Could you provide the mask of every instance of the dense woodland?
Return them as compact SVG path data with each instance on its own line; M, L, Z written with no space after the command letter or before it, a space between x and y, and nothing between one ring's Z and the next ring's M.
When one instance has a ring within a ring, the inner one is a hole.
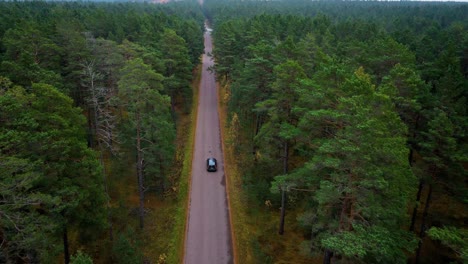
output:
M467 198L467 165L468 27L468 5L464 3L297 1L225 1L206 0L204 13L213 21L214 51L218 79L227 92L221 98L227 98L229 112L228 129L233 145L242 175L243 203L247 205L247 219L258 218L266 221L246 220L252 236L243 242L248 250L239 253L239 261L253 259L258 263L369 263L468 263ZM281 242L291 233L299 234L294 239ZM268 223L273 218L276 227Z
M163 5L144 3L0 2L0 263L172 263L168 251L178 252L171 240L175 210L166 204L177 200L181 158L175 144L180 119L191 111L193 93L190 85L203 48L203 22L207 17L213 26L215 69L228 104L228 136L243 178L239 193L246 205L248 240L236 239L248 249L237 254L239 263L455 263L468 263L467 228L467 146L468 4L460 3L301 1L239 1L205 0L203 11L195 1L173 2ZM165 219L154 224L163 230L154 240L148 239L148 219L156 215ZM156 210L147 203L151 195L158 198ZM267 220L260 224L251 219ZM151 255L147 247L156 248Z
M168 200L177 198L166 194L176 185L179 172L174 170L176 125L180 116L191 110L193 69L198 65L203 46L204 18L198 3L186 2L167 5L117 3L35 2L0 2L0 240L0 263L91 263L91 258L96 263L141 263L150 259L143 252L150 235L144 229L146 216L151 214L147 208L145 196L153 195ZM150 261L155 262L159 253L165 260L172 226L159 222L160 229L167 229L165 236L158 238L159 251ZM170 223L173 214L165 213ZM156 215L162 212L153 210Z

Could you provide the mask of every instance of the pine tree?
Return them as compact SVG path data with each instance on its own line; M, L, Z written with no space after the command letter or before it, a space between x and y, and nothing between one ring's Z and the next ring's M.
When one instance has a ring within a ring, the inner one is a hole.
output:
M192 68L193 66L190 60L186 43L184 39L177 35L175 31L168 29L163 32L160 42L159 47L162 52L162 58L165 67L164 76L164 86L165 92L171 97L171 108L173 115L175 112L175 107L176 103L179 98L183 99L184 104L183 108L186 112L190 108L192 96L192 91L190 86L190 82L192 78Z
M86 146L85 134L83 129L85 121L80 109L72 106L72 100L49 85L41 84L33 84L29 93L21 87L12 87L3 91L0 102L2 126L1 125L0 147L2 159L10 168L3 176L1 181L10 184L19 184L11 178L18 180L23 177L25 186L8 196L31 197L28 203L13 205L11 214L21 215L19 224L28 219L34 219L27 226L30 238L35 244L28 242L15 250L24 250L38 254L38 258L45 261L55 256L61 239L63 243L65 263L69 262L68 230L78 230L82 239L92 239L105 224L105 194L103 188L101 169L95 153ZM11 247L15 248L14 240L23 243L21 234L26 229L18 228L7 228L6 241L12 241ZM17 222L13 221L7 226L14 227ZM17 179L15 175L21 175Z
M413 249L415 245L410 233L404 231L401 226L405 223L406 205L414 190L415 180L407 162L406 129L396 113L392 103L387 96L377 93L368 76L360 69L352 77L347 79L341 89L350 95L337 97L336 104L326 108L311 110L305 116L316 125L315 129L322 130L322 136L314 139L315 150L312 159L302 167L288 175L277 177L271 189L275 191L277 185L299 186L314 190L312 207L315 215L312 225L313 251L321 249L328 253L325 257L333 258L356 263L406 263L405 252Z
M168 96L161 95L163 76L155 72L140 59L129 60L121 72L122 77L118 83L121 105L126 112L127 116L123 121L126 127L126 133L123 134L130 142L136 153L136 168L138 183L138 189L140 201L139 210L140 228L144 227L144 194L146 190L145 178L154 177L164 180L164 168L172 158L173 151L172 146L174 135L175 135L173 122L169 119L169 112L170 100Z

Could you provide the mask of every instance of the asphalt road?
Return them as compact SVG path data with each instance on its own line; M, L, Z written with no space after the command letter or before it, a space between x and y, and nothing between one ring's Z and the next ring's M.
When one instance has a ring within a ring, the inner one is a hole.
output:
M189 211L187 223L184 263L189 264L216 264L233 263L230 225L223 164L223 158L221 146L217 96L217 92L214 74L208 71L208 67L213 66L213 61L206 55L212 51L212 43L210 33L208 29L204 34L205 50L203 57L203 67L199 99L195 144L193 161ZM218 160L218 172L206 172L206 160L209 156Z

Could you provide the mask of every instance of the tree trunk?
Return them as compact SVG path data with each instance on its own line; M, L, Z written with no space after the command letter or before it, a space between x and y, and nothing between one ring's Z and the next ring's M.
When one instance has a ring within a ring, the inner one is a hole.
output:
M166 190L166 181L164 176L165 174L165 170L163 164L163 158L160 152L159 157L159 166L160 172L159 170L161 177L161 181L160 185L161 189L161 193L164 197L164 194Z
M429 207L431 201L432 193L432 184L430 184L429 187L429 191L426 199L426 203L424 209L419 236L420 239L418 245L417 252L416 250L415 264L419 264L420 260L421 250L424 236L425 238L425 233L428 228L426 228L426 223Z
M413 210L410 227L409 231L414 231L414 230L416 219L418 209L418 205L420 201L421 198L421 194L424 186L424 182L422 179L419 181L419 185L418 189L416 202L415 206Z
M333 256L333 252L329 251L331 250L326 249L324 253L323 264L330 264L331 262L331 260Z
M256 162L258 161L257 156L257 147L255 143L255 138L258 134L260 130L260 128L262 124L262 114L257 112L255 118L253 126L254 126L252 138L252 153L254 157L254 161Z
M137 119L137 133L136 137L137 141L137 174L138 181L139 203L139 211L140 229L143 229L144 225L144 196L143 175L142 167L143 163L143 157L141 149L141 135L140 120L139 115L138 113L136 117Z
M110 197L108 188L107 177L104 160L103 154L103 150L99 140L97 141L100 151L100 161L101 165L103 168L103 176L105 191L107 199L107 218L109 225L109 235L110 241L113 241L113 230L111 213L110 208Z
M287 139L284 143L284 149L283 166L283 173L286 174L288 173L288 169L289 155L289 145Z
M65 264L69 264L70 262L69 246L68 239L67 228L68 227L64 226L63 232L63 236L64 254L64 262Z
M281 212L280 223L279 234L282 235L284 234L285 210L286 212L286 191L284 186L282 186L281 189L282 198L281 203ZM283 171L285 175L288 171L288 162L289 146L287 141L285 141L284 144L284 148L283 167Z
M96 138L96 143L99 150L100 158L100 163L103 169L103 178L106 196L107 198L107 217L109 224L109 235L110 241L113 241L113 231L111 215L110 210L110 197L108 189L107 176L105 165L103 152L104 152L101 142L101 139L97 133L98 123L98 112L97 107L99 107L95 104L93 105L94 119L94 127L95 131L94 135ZM93 84L92 93L92 98L96 98L94 87L94 85Z
M86 75L90 78L89 81L88 88L90 95L89 94L91 103L87 102L88 110L89 116L94 115L92 119L90 116L87 120L88 120L88 146L92 148L94 147L94 140L97 140L97 104L96 106L97 99L95 83L95 79L96 75L93 69L94 67L93 63L90 63L85 66L85 71Z
M254 133L254 137L257 136L263 123L263 114L257 112L256 116L255 127Z
M281 187L282 200L281 201L281 212L280 221L279 234L282 235L284 234L284 228L286 204L286 193L284 187Z
M171 110L171 114L172 120L175 122L173 123L177 123L176 120L175 102L176 97L175 99L177 93L173 90L172 89L170 99Z
M417 114L416 118L415 119L413 131L412 136L410 140L416 140L416 131L418 131L419 126L419 122L421 118L420 114ZM410 151L408 156L408 160L409 164L412 168L414 160L414 144L410 143L409 146Z
M92 122L90 118L88 118L88 122L87 139L87 146L90 148L94 147L93 141L94 133Z
M413 165L413 161L414 151L410 146L410 150L408 156L408 161L411 168Z

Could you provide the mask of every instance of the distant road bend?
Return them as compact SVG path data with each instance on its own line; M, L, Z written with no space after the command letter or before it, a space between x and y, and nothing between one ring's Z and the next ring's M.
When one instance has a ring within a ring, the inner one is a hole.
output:
M199 95L198 111L194 153L192 168L191 190L189 196L189 207L185 245L184 264L228 264L233 263L232 248L228 203L227 201L222 149L221 150L220 130L216 84L214 74L207 69L214 64L208 55L212 50L211 29L207 27L204 35L205 51L202 61L203 65ZM218 160L218 172L206 172L206 160L209 156Z

